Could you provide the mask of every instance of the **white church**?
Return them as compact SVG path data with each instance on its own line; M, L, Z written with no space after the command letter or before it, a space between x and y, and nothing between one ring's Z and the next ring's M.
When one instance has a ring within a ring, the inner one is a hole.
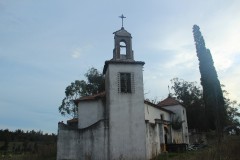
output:
M74 101L78 108L78 118L70 120L65 125L62 121L58 125L57 160L148 160L164 152L168 151L168 145L175 144L188 144L189 140L187 120L186 109L177 101L173 98L169 96L164 100L157 104L144 100L143 71L144 61L134 61L134 54L132 48L132 35L123 28L114 33L114 46L112 59L105 61L103 72L105 76L105 92L96 95L83 97ZM126 54L119 53L124 46Z

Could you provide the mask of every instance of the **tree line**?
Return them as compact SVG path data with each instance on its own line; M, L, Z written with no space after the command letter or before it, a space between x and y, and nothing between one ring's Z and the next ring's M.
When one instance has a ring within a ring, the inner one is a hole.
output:
M33 131L35 130L28 131L24 131L20 129L14 130L16 131L11 131L7 129L1 129L0 132L0 141L6 141L6 140L10 142L26 141L35 142L56 142L57 137L56 135L52 133L52 134L45 133L45 134L41 131Z

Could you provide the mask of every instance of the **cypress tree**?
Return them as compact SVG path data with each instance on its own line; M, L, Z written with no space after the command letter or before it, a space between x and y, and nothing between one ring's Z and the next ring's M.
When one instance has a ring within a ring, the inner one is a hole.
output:
M205 105L206 116L208 129L212 129L214 130L216 129L218 133L221 133L223 129L224 125L226 121L226 113L225 104L221 87L220 82L218 79L217 73L215 69L213 60L211 54L210 50L205 47L205 43L202 34L201 34L199 26L195 25L193 27L193 34L196 47L197 56L199 61L199 68L201 76L201 77L200 81L203 88L203 97Z

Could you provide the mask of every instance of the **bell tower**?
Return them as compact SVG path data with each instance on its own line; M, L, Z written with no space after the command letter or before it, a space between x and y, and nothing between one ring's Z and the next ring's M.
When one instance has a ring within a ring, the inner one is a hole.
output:
M121 28L121 29L113 33L115 35L114 38L114 43L113 56L113 60L125 60L132 61L134 60L132 46L132 39L131 34L124 29L124 27Z
M135 61L134 58L132 48L132 38L131 34L124 29L123 24L123 15L119 18L122 18L122 26L120 30L114 32L114 42L113 57L111 60L105 61L103 72L105 75L105 83L106 101L107 113L109 120L109 143L108 145L109 159L131 159L146 160L146 135L144 105L143 78L143 66L145 63L141 61Z

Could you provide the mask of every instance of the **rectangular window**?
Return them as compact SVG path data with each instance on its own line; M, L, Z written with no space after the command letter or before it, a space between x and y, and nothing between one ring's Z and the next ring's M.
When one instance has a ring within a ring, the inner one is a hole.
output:
M129 73L120 73L120 89L121 93L132 93L131 84L131 74Z

